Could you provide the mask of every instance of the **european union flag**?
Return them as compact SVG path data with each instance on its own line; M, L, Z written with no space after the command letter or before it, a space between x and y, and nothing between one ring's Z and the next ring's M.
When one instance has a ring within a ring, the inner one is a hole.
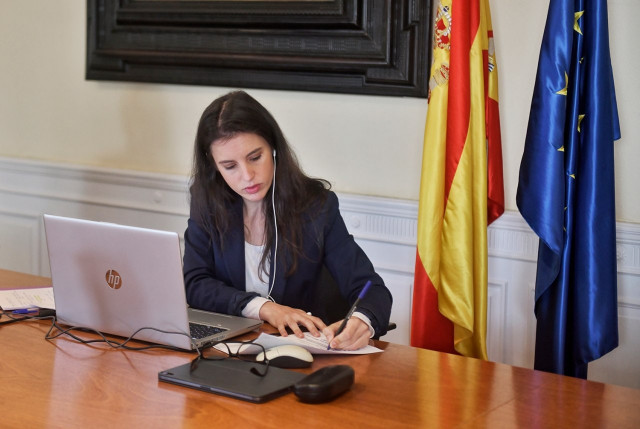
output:
M620 138L620 134L609 48L607 6L606 0L551 0L540 55L517 193L517 205L524 218L540 238L535 295L537 324L535 369L578 377L586 378L588 364L618 346L616 233L613 141Z

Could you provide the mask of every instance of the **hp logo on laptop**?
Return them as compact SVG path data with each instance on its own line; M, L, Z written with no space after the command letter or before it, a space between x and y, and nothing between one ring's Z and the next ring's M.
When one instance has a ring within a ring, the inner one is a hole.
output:
M106 272L105 278L107 283L110 288L116 290L122 287L122 280L120 274L116 271L111 269Z

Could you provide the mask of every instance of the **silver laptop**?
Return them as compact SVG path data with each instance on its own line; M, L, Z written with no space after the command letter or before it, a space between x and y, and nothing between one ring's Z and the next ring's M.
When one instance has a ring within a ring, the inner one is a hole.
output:
M128 337L141 328L146 328L136 334L135 339L187 349L201 347L239 335L259 327L263 323L258 320L209 312L188 308L183 280L181 250L177 233L48 215L44 214L44 220L57 319L63 324L94 329L104 333Z

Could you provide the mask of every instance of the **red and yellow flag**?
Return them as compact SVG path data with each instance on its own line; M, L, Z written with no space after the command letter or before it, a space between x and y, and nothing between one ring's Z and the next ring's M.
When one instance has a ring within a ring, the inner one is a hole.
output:
M487 226L504 212L504 199L498 101L497 70L488 0L441 0L434 25L433 62L431 70L429 100L425 131L418 222L418 238L412 314L411 344L415 346L487 359L486 344L487 272Z

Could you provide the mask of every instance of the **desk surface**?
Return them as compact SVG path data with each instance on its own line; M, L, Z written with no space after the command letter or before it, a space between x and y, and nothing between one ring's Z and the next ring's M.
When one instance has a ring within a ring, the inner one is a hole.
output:
M43 339L51 322L31 321L0 326L0 427L151 427L155 428L232 427L278 428L349 427L469 427L524 428L528 427L581 428L595 427L640 428L640 390L588 381L379 341L375 345L385 350L382 354L350 356L317 356L309 372L330 364L349 364L355 369L355 384L349 392L328 404L314 405L300 403L292 393L264 404L255 404L159 382L156 375L160 371L190 361L194 355L185 352L161 351L116 351L103 346L87 346L62 338L51 341ZM47 278L0 270L0 288L48 285Z

